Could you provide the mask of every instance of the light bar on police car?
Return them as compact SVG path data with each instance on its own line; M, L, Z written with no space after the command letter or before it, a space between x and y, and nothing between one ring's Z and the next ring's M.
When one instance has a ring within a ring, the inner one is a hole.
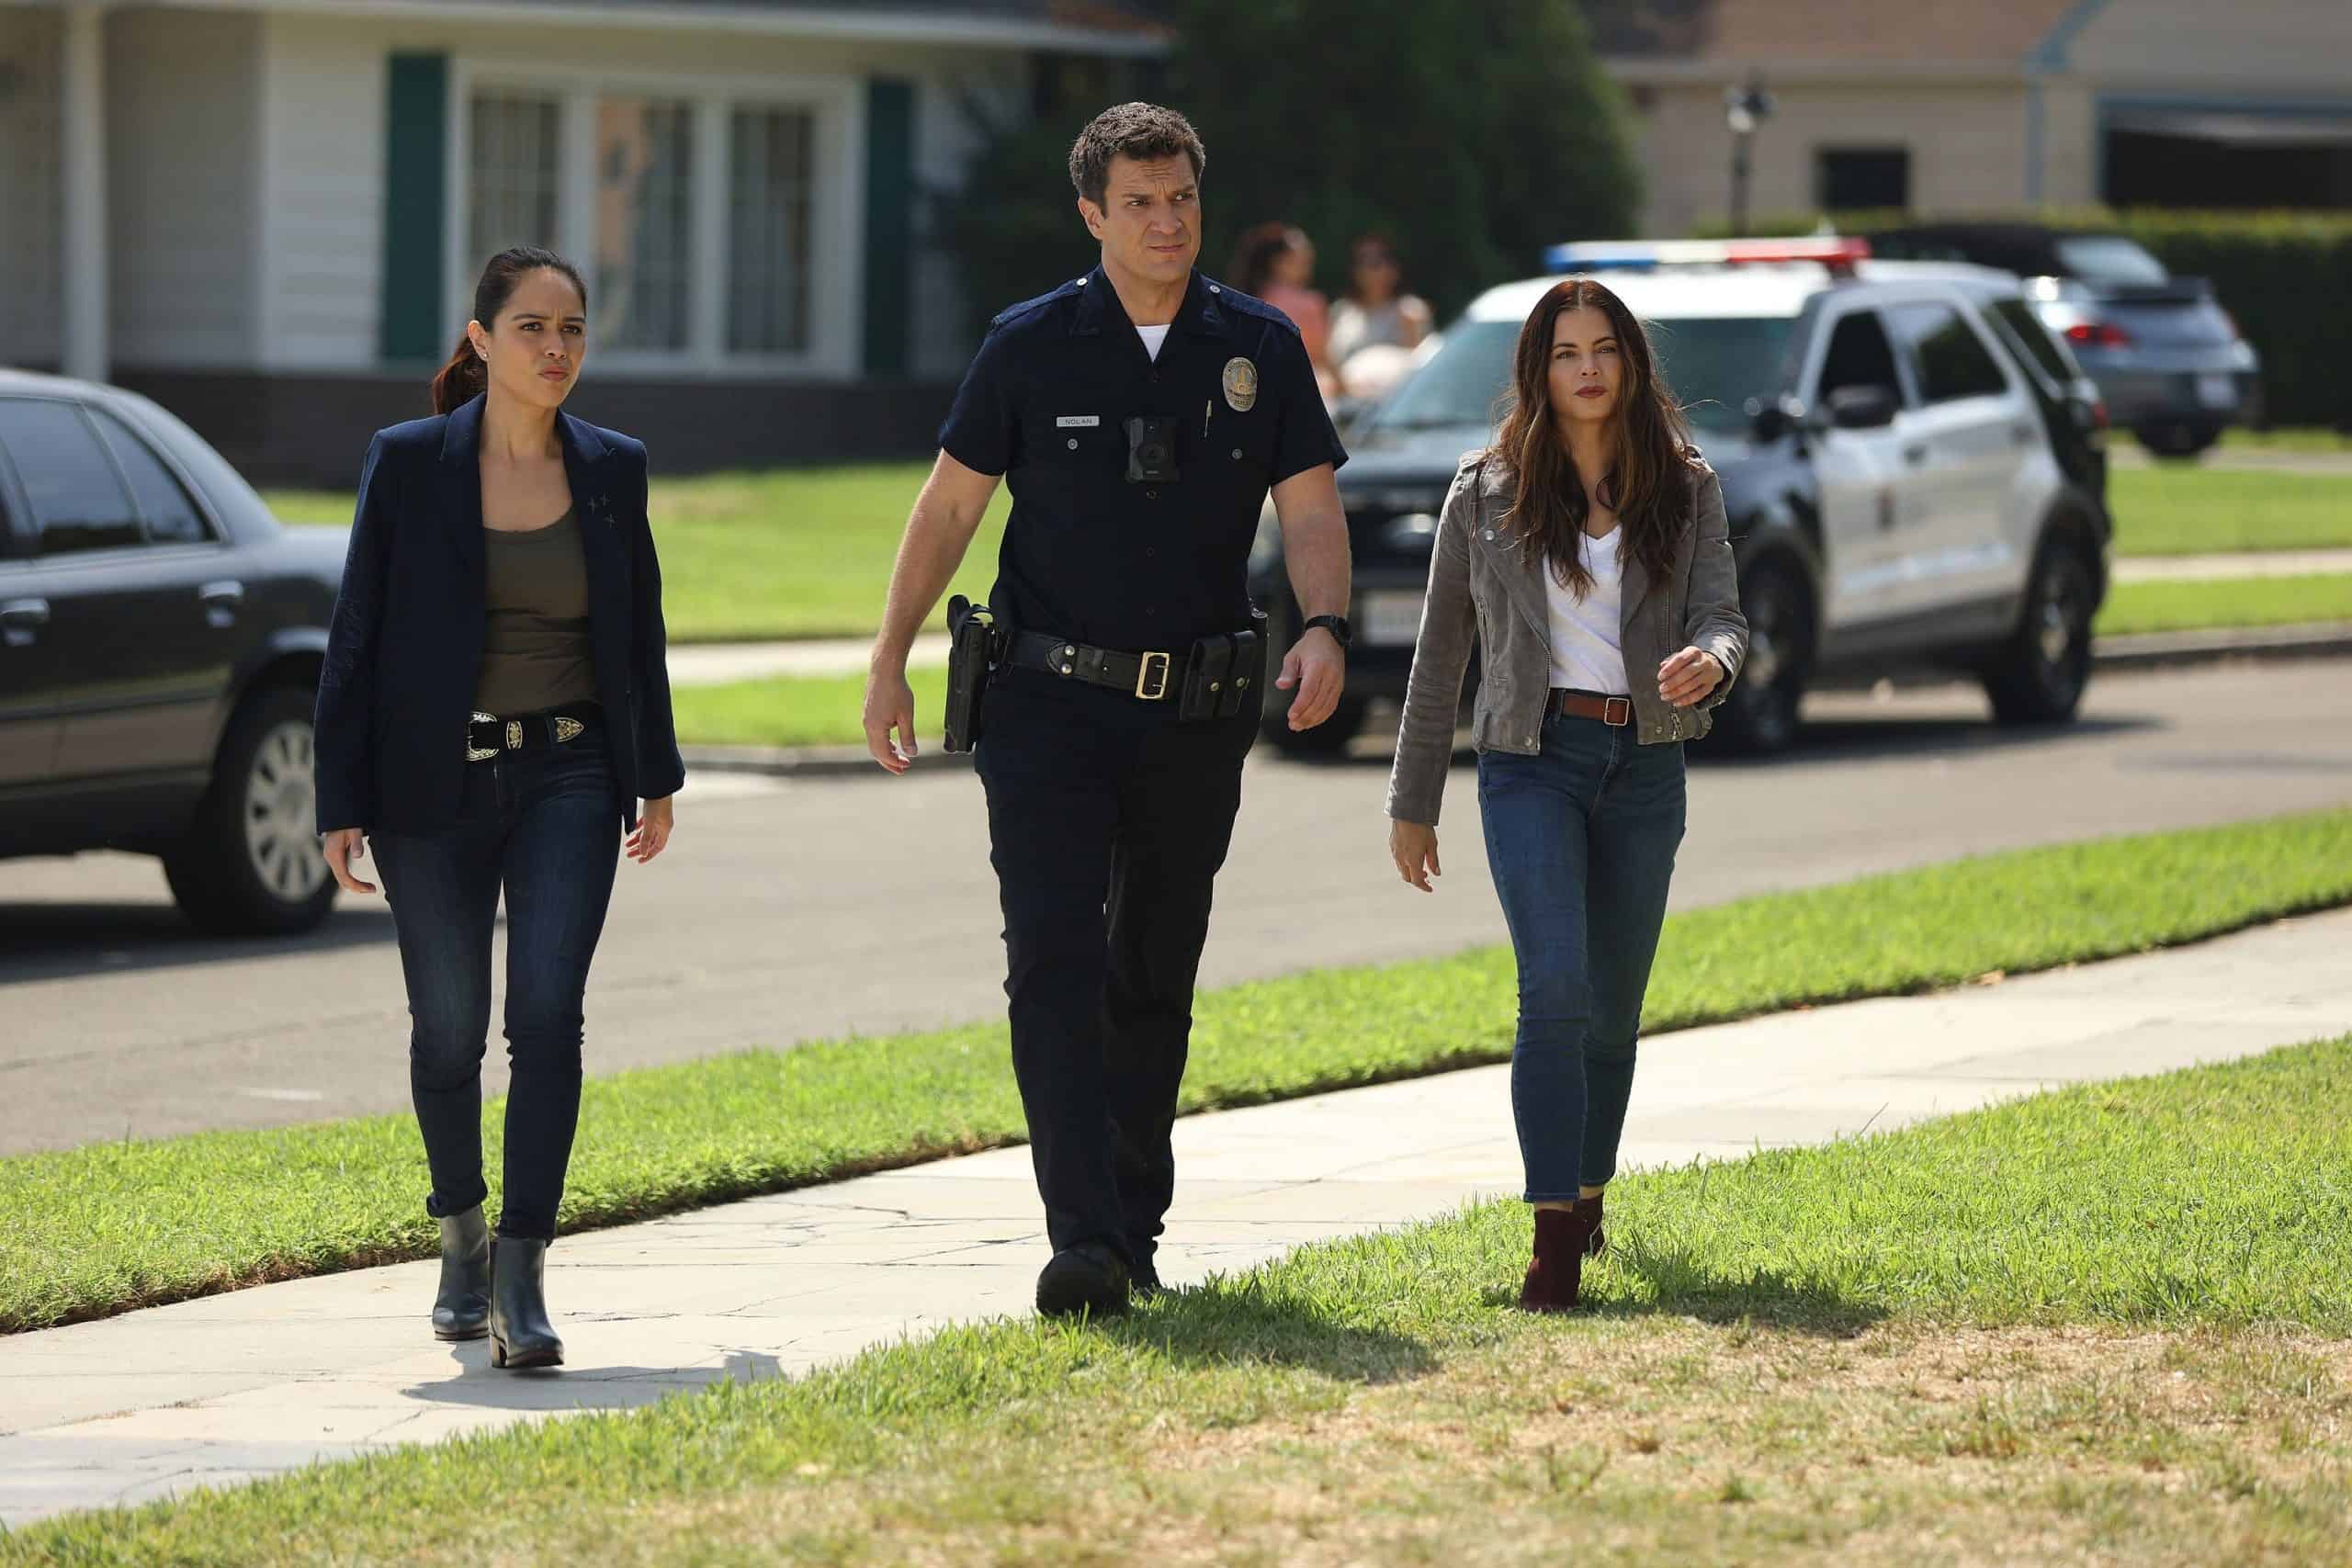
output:
M1544 254L1547 266L1554 272L1589 272L1669 267L1810 262L1843 271L1871 254L1868 240L1852 236L1808 236L1784 239L1599 242L1562 243L1548 247Z

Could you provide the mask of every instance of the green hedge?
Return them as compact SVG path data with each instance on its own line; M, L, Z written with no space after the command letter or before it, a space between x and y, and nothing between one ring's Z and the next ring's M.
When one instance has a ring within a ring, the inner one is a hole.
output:
M2129 236L2143 244L2177 275L2206 277L2261 355L2267 423L2352 428L2352 379L2343 370L2352 353L2352 214L2328 211L2212 211L2138 209L2120 212L2096 209L2040 213L2039 220ZM1811 233L1822 220L1817 214L1778 214L1753 221L1750 231L1764 235ZM1940 220L1922 215L1849 213L1831 216L1840 231L1858 232L1895 222ZM1726 231L1718 223L1701 231L1718 236Z

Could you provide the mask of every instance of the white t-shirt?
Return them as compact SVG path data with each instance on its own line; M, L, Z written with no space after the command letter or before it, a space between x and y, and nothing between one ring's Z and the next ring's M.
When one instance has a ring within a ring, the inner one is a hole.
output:
M1142 340L1151 359L1156 362L1157 356L1170 329L1170 323L1153 326L1139 326L1136 329Z
M1630 688L1622 651L1622 570L1618 557L1623 527L1614 527L1600 538L1579 533L1580 558L1593 583L1581 602L1559 581L1548 562L1541 566L1546 585L1551 647L1551 685L1611 695L1629 694Z

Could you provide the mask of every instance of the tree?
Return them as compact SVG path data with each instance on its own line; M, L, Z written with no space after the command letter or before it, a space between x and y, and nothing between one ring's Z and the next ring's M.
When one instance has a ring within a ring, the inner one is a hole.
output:
M1170 0L1165 9L1180 38L1157 96L1192 118L1208 150L1203 269L1221 275L1239 232L1267 219L1295 222L1317 241L1321 286L1344 288L1349 243L1369 230L1390 234L1411 285L1446 315L1489 284L1540 271L1542 248L1557 241L1630 234L1639 202L1639 178L1626 141L1624 100L1600 68L1575 0ZM1092 258L1061 169L1069 141L1105 98L997 132L973 167L973 184L941 208L942 234L962 257L974 297L994 308L1041 290Z

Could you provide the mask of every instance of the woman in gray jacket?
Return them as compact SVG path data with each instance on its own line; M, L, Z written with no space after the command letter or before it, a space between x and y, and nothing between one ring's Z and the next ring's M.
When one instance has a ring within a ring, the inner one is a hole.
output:
M1685 818L1684 742L1706 734L1747 649L1719 479L1700 457L1640 325L1612 290L1578 277L1548 291L1517 340L1513 386L1494 446L1465 457L1444 504L1390 787L1391 852L1402 879L1425 892L1440 871L1436 826L1474 632L1484 657L1473 727L1488 861L1516 951L1520 1006L1510 1087L1535 1239L1520 1305L1539 1312L1576 1305L1583 1258L1601 1250L1602 1194L1614 1168L1628 1102L1643 1002Z

